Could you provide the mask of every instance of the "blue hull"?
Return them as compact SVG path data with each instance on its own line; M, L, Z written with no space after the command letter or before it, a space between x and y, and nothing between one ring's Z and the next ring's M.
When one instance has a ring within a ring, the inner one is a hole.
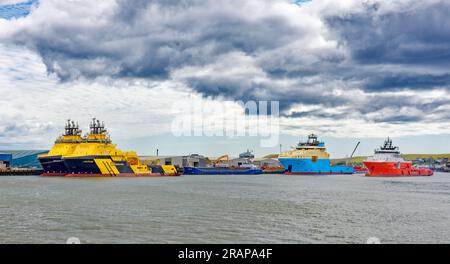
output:
M84 157L68 158L64 158L64 163L68 170L69 174L102 174L101 170L95 162L95 159L111 159L111 156L82 156ZM115 166L120 173L134 174L134 172L129 165L125 162L115 162Z
M250 175L263 174L263 171L261 169L241 168L225 168L203 167L184 167L184 174L187 175Z
M49 174L53 173L58 174L63 174L63 175L68 173L68 170L63 161L61 157L62 156L53 156L49 157L42 157L38 158L38 159L40 163L43 168L44 173L49 173Z
M330 166L330 159L319 159L314 162L310 159L306 158L302 159L303 158L280 158L279 161L284 166L286 174L320 174L324 175L331 174L351 174L355 173L354 167L349 166Z

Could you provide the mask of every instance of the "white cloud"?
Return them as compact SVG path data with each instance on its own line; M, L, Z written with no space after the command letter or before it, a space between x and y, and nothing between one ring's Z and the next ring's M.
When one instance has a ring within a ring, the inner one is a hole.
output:
M436 23L427 24L427 14L435 14L444 21L439 7L447 5L443 0L420 1L406 0L391 2L374 0L364 1L352 0L348 1L316 0L297 6L286 0L251 1L136 1L108 0L97 2L84 0L76 1L42 0L28 17L10 20L0 19L0 41L4 43L0 48L0 91L2 95L0 109L4 114L0 120L0 137L19 138L11 133L14 129L23 134L20 139L39 145L52 140L66 118L76 119L85 124L94 116L105 120L117 138L135 138L168 132L173 115L169 111L172 103L180 99L199 99L214 103L224 100L280 100L286 116L282 117L282 131L292 134L307 134L312 131L343 137L351 135L366 136L429 134L445 133L450 117L447 113L449 102L449 70L442 58L449 48L444 29Z

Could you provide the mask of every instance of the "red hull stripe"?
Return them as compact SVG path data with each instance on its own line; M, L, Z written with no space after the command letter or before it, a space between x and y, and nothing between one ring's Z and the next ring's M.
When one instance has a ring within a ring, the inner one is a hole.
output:
M39 176L53 177L52 176L56 177L60 176L58 177L64 176L67 174L65 173L43 173Z
M432 176L432 174L430 175L421 174L419 175L420 174L413 175L415 174L409 175L399 174L383 175L380 174L379 176L378 174L376 175L367 174L364 176L371 177L427 177Z

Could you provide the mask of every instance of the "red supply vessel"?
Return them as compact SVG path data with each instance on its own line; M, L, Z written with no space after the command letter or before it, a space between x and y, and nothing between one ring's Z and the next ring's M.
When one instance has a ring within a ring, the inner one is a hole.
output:
M411 161L406 161L402 158L398 147L394 147L392 144L392 140L388 138L380 149L375 150L375 154L364 162L364 164L368 170L366 176L381 177L390 177L413 176L429 176L433 175L433 170L426 168L415 168Z

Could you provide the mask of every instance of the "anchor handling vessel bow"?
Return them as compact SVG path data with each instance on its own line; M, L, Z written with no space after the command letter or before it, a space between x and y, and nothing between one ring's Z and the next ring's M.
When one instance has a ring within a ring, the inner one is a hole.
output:
M368 170L366 176L379 177L389 177L412 176L429 176L433 175L433 170L426 168L415 168L411 161L406 161L402 158L398 147L392 145L392 140L388 137L383 146L380 147L380 149L376 149L374 155L366 160L364 164Z

